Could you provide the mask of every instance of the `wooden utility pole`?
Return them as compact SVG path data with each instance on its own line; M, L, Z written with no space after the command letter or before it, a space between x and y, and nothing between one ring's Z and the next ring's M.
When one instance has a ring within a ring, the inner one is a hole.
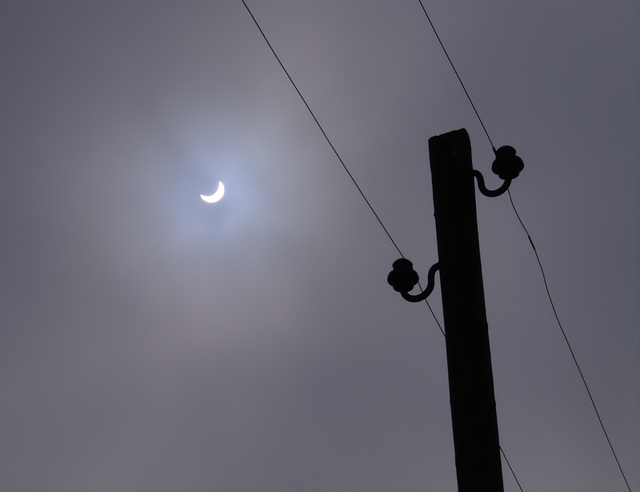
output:
M462 129L430 138L429 146L440 275L445 330L449 385L458 487L458 492L503 492L503 484L491 360L478 238L475 193L470 141L466 130Z

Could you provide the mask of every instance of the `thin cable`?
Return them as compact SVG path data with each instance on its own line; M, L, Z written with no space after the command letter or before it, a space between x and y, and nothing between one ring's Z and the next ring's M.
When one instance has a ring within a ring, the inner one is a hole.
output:
M511 197L511 192L507 190L512 207L520 224L526 233L534 253L542 274L542 278L553 313L559 326L572 358L579 373L592 405L599 422L612 454L628 489L631 492L631 488L622 468L612 444L599 412L586 380L574 353L566 333L565 332L561 322L550 292L549 291L549 287L542 263L539 256L530 234L521 219ZM467 97L480 124L491 145L494 154L496 153L496 149L484 123L474 103L455 66L436 29L427 10L421 0L418 0L426 18L441 47L451 67L462 87L462 89ZM499 448L516 481L521 491L522 488L502 448Z
M282 62L260 26L257 20L244 0L242 2L271 51L304 104L329 145L340 163L375 217L391 242L402 258L405 257L369 201L344 162L309 105Z
M518 220L525 231L532 247L541 272L546 292L558 325L564 338L572 358L581 378L593 408L611 451L629 492L632 492L629 484L605 427L585 378L559 317L549 289L544 269L532 239L529 233L521 219L513 202L510 191L507 189L510 202ZM434 25L422 1L418 0L421 7L447 59L459 82L490 143L495 155L496 149L483 121L465 86ZM501 449L503 455L516 481L520 485L504 453Z
M549 289L544 269L532 239L529 233L521 219L513 202L510 191L507 189L510 202L518 220L525 231L532 247L541 272L546 292L558 325L564 338L572 358L579 373L598 420L612 453L629 492L631 492L631 488L622 468L600 415L585 378L559 317ZM465 86L434 25L422 1L418 0L421 7L443 51L484 131L490 143L494 153L496 153L496 149L483 121ZM516 481L520 485L504 453L501 449L503 455Z
M382 228L391 242L402 258L404 258L404 255L398 246L369 201L342 159L305 99L273 47L269 41L254 15L244 0L242 2L255 24L271 51L286 75L299 96L309 112L342 166ZM441 325L427 299L424 299L442 335L445 336L445 333Z
M504 459L508 466L521 492L525 492L524 491L509 461L506 455L501 447L500 446L500 450Z
M422 1L423 0L418 0L419 3L440 45L446 57L458 80L467 98L489 141L494 152L496 152L495 147L482 119L473 102L465 86L442 41Z
M596 404L581 368L578 362L566 333L560 320L552 297L548 285L544 269L534 243L515 206L509 189L508 194L511 205L518 220L523 229L526 233L533 250L541 273L545 289L556 320L579 374L587 393L592 406L610 449L629 492L631 492L630 486L610 439L598 410Z
M439 329L442 334L446 339L446 335L440 323L427 299L425 299L425 302L429 310Z
M435 314L427 298L424 299L424 300L426 304L442 335L446 338L446 335L444 330L438 319ZM418 285L420 289L420 291L424 291L424 289L420 281L418 281Z

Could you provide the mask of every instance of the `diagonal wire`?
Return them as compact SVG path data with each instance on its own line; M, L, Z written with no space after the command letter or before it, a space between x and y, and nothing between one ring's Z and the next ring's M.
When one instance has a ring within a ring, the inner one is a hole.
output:
M630 486L605 427L594 400L589 387L558 315L553 299L550 293L544 269L539 256L532 239L528 231L520 217L513 201L510 191L507 190L511 205L519 222L526 233L533 250L541 272L546 292L549 300L556 320L587 393L592 406L616 463L628 489L631 492ZM466 88L433 23L422 1L418 0L421 7L449 63L458 80L490 143L495 154L496 150L491 138ZM500 448L504 458L521 490L523 490L502 448Z
M524 491L507 457L502 448L503 447L500 447L500 451L514 478L521 492L525 492Z
M468 100L486 135L495 154L495 147L482 119L473 102L468 92L466 87L461 78L440 37L424 5L422 0L418 0L419 3L440 45L448 61L460 84Z
M429 310L439 329L443 336L446 338L446 334L442 326L432 308L427 298L425 298L425 302ZM419 287L421 291L425 291L424 290L420 282L418 282Z
M403 259L404 255L369 201L359 185L341 157L309 105L286 68L269 41L254 15L244 0L242 2L268 46L302 101L337 158L380 225L391 242ZM427 299L424 300L443 336L446 335L432 308Z
M404 258L403 254L384 224L360 187L333 144L309 105L289 73L275 51L255 17L244 0L241 0L271 51L307 109L310 114L340 163L375 217L391 242L400 255Z
M507 190L510 202L516 216L519 222L526 234L533 250L541 273L546 293L556 320L584 386L596 416L616 463L629 491L631 492L631 488L620 463L602 419L597 408L596 404L581 368L575 355L568 337L560 320L552 297L549 288L544 269L533 241L516 208L509 190Z

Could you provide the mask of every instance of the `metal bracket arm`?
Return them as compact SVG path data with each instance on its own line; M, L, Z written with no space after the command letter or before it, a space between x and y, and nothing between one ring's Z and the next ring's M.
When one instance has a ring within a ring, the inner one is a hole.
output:
M430 269L428 273L428 282L426 287L424 291L419 294L415 295L409 294L409 292L401 292L401 296L406 300L410 302L420 302L424 300L433 292L435 285L435 275L439 268L439 263L435 263Z
M473 170L473 176L477 179L479 191L484 195L490 197L496 197L501 195L507 191L512 181L513 180L509 178L505 179L502 185L498 189L494 190L490 190L486 188L483 176L479 170Z

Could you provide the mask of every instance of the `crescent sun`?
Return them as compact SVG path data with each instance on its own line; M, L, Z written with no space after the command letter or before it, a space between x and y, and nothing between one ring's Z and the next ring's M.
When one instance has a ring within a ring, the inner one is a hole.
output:
M210 203L214 203L219 201L223 196L225 191L223 183L219 181L217 190L211 195L200 195L200 196L205 202Z

